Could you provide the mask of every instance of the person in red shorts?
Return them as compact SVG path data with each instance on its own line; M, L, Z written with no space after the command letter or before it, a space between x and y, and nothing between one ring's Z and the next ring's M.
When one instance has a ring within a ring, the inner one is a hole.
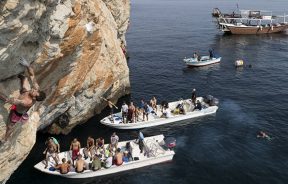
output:
M76 160L79 154L81 148L81 144L80 143L77 139L78 138L74 138L72 142L71 141L70 150L72 150L72 163L74 166L74 160Z

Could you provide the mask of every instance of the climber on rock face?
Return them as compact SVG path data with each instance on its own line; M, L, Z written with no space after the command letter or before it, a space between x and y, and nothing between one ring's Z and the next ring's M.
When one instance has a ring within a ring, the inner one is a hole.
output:
M42 91L39 90L39 86L35 78L34 72L32 68L24 58L20 58L20 64L27 68L27 70L29 74L29 78L32 82L32 86L31 87L27 77L21 74L17 75L20 80L21 87L20 90L20 95L16 98L7 98L3 99L3 96L2 99L7 103L8 103L12 104L6 126L6 133L4 139L6 142L12 133L12 129L15 124L15 123L20 122L24 123L24 122L28 121L29 117L27 113L30 108L37 102L35 101L42 101L46 98L46 94Z

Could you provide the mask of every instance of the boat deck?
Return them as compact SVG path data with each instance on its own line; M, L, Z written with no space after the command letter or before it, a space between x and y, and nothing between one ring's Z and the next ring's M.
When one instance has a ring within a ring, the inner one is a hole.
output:
M51 158L49 158L48 166L49 167L45 169L44 159L33 167L43 172L49 174L56 175L69 178L85 178L98 176L110 174L127 170L129 170L150 165L168 161L172 160L175 153L174 151L167 148L163 145L165 144L163 135L159 135L155 136L144 138L144 149L143 153L140 153L139 144L134 140L124 141L118 143L118 147L121 148L121 152L125 152L125 146L127 142L131 142L130 143L132 149L132 153L131 153L133 160L125 163L125 162L120 166L113 165L108 169L102 167L99 171L86 170L81 173L77 173L73 170L66 174L62 174L58 171L50 171L49 168L55 166L55 161ZM69 151L59 153L59 159L66 158L66 160L72 160L72 153L73 152ZM91 164L90 158L88 158L85 160L86 164L87 169L90 162ZM80 154L84 155L83 150L84 149L80 149ZM107 143L104 148L108 147ZM104 155L103 158L104 160Z
M136 129L156 126L171 123L189 119L197 117L215 113L219 107L215 106L209 106L209 104L205 103L202 97L198 97L197 99L201 102L202 106L202 110L194 110L194 106L191 100L189 99L183 100L184 104L184 106L185 114L173 113L170 114L169 117L164 117L162 116L163 114L160 109L160 106L157 106L157 110L155 115L155 113L150 113L148 116L148 122L145 118L145 122L143 119L143 115L140 115L138 120L137 122L129 123L123 123L122 120L122 116L121 112L117 113L113 115L113 121L111 121L111 116L106 117L101 120L100 122L105 125L118 129ZM170 102L169 105L169 109L171 110L175 110L176 106L178 105L180 101L176 101L174 102Z

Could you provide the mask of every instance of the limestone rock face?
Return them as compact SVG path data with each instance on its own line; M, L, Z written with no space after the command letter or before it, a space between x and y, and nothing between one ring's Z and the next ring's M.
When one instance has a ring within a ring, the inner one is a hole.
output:
M10 141L0 144L0 182L6 180L25 158L34 144L37 130L50 126L50 133L67 133L76 125L84 122L95 114L100 112L108 104L100 98L102 96L116 102L118 98L130 92L129 71L125 57L121 48L122 44L126 44L125 35L129 23L130 9L130 0L5 0L0 2L0 93L6 96L15 97L19 94L19 83L18 74L25 72L25 68L18 63L21 56L26 58L35 71L36 77L41 89L46 92L47 96L46 100L42 102L37 102L29 112L30 116L29 122L25 124L16 123ZM5 125L8 115L10 105L0 100L0 136L3 137L6 129Z

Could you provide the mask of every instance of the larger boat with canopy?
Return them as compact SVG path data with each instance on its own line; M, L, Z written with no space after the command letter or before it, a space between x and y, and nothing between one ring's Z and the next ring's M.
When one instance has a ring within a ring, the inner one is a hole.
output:
M212 16L216 18L217 22L218 28L225 33L236 34L263 34L276 33L285 31L288 27L288 22L286 22L288 15L284 14L285 15L273 15L271 11L255 10L239 10L239 13L222 14L218 8L214 8L213 11Z

